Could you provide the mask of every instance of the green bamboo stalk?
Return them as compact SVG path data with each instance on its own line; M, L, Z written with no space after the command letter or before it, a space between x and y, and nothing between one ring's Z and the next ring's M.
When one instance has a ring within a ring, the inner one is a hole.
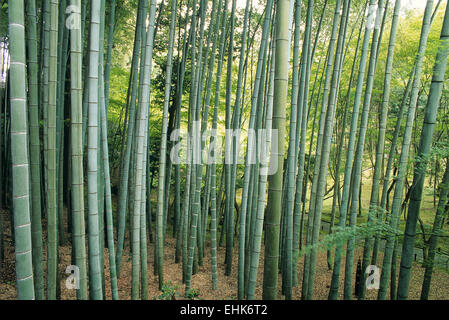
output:
M406 300L408 297L413 251L416 234L416 227L419 214L422 197L425 174L433 135L443 87L443 82L445 78L445 74L449 52L449 6L446 6L440 38L436 61L433 71L432 81L428 98L418 151L416 156L417 162L414 169L413 188L411 192L409 205L404 235L404 239L401 257L401 265L398 284L398 300Z
M285 294L285 285L286 283L285 278L291 278L291 269L288 273L289 275L287 276L286 268L286 264L287 256L291 256L291 249L284 254L284 249L287 244L291 244L292 240L292 232L290 232L288 236L287 233L294 222L290 223L292 220L292 214L289 212L287 212L288 201L282 201L281 213L280 226L280 235L281 233L279 252L279 269L282 274L282 293ZM289 8L289 17L288 40L290 46L291 46L292 32L293 29L294 11L295 8L294 1L291 1ZM282 192L281 199L287 199L288 183L287 179L289 170L288 158L283 172L283 180L282 184L283 186ZM289 65L290 63L290 53L289 51L288 59L286 63ZM289 152L287 149L287 159ZM296 118L295 120L295 128L296 126ZM291 280L286 281L291 283ZM289 239L287 242L287 238Z
M171 10L169 36L169 43L167 57L165 88L165 93L163 113L163 118L161 136L161 143L159 165L159 175L157 211L157 219L158 259L159 290L161 290L164 283L163 270L164 259L163 226L164 204L165 180L166 166L167 133L168 127L168 112L170 100L171 83L173 63L173 53L175 32L177 8L177 0L173 0ZM165 199L167 201L170 199Z
M140 227L140 241L141 275L141 300L148 300L148 266L147 241L146 210L147 194L146 190L147 184L147 172L150 172L146 169L148 163L147 161L148 157L144 156L143 161L143 178L141 202ZM144 155L148 154L149 128L148 130L149 124L149 110L147 107L146 112L146 117L148 120L146 121L145 130ZM149 197L147 201L151 201L151 197Z
M231 105L232 83L232 70L234 46L234 28L235 22L236 0L232 0L232 6L230 20L230 33L228 47L227 69L226 82L226 104L225 127L226 131L225 140L225 163L224 167L225 181L225 192L226 196L225 209L225 215L227 220L226 231L226 248L225 265L226 263L225 275L228 276L231 274L232 266L232 259L234 243L234 200L232 184L233 156L233 134L231 125L232 121L231 116Z
M396 179L395 189L392 207L390 226L394 229L398 227L403 196L403 192L408 161L408 158L412 135L420 84L424 58L427 45L427 41L430 29L431 15L433 7L433 0L428 0L424 15L420 41L415 63L414 78L412 87L410 105L408 111L399 165L398 173ZM388 282L391 270L391 265L395 236L396 232L390 232L387 236L387 242L384 253L384 257L380 282L380 286L377 299L382 300L386 298Z
M180 179L180 166L179 161L176 161L175 166L175 212L177 211L176 215L178 218L179 226L177 229L177 236L176 249L175 262L182 254L183 270L183 280L184 282L185 270L185 265L186 261L184 258L183 241L182 241L184 233L184 216L185 208L181 211ZM184 85L185 69L186 62L188 50L187 42L188 34L186 31L183 40L183 44L182 57L181 62L178 67L178 79L176 91L176 101L175 99L177 113L176 116L176 132L180 132L181 112L181 106L182 94ZM170 137L173 139L179 139L179 135ZM187 29L185 26L185 32ZM186 179L187 181L188 175ZM188 185L186 182L186 186Z
M299 54L300 30L301 8L301 1L296 1L295 6L294 23L295 21L294 37L292 86L291 103L291 108L288 155L287 160L288 161L287 168L288 172L287 179L287 187L283 189L287 192L286 210L287 224L287 237L285 247L285 256L286 254L285 269L283 275L283 287L285 285L285 295L286 299L291 299L292 291L292 287L296 273L296 263L292 263L297 260L293 256L296 251L295 241L294 222L297 216L293 217L294 213L295 182L297 158L296 147L296 139L298 128L301 124L299 119L298 104L299 78ZM314 1L308 1L308 18L313 11ZM303 52L302 56L308 56L308 46ZM308 30L306 30L304 43L307 43ZM302 60L305 67L307 68L307 64ZM305 44L303 48L307 46Z
M275 174L269 176L268 193L268 200L265 235L265 255L264 266L263 299L276 299L277 293L278 260L279 252L279 234L280 212L282 205L282 177L284 162L285 116L286 112L285 108L287 97L288 73L288 64L290 49L290 44L288 31L289 23L289 1L285 0L279 0L276 5L276 38L275 61L274 91L273 106L273 129L277 131L278 137L276 154L273 160L277 162L277 170Z
M339 19L340 1L337 1L333 23L334 27L329 48L330 55L328 61L328 67L327 72L330 72L333 64L333 70L330 88L329 97L325 94L323 98L322 108L327 107L326 121L323 136L323 142L320 160L318 181L316 195L315 205L309 215L313 214L313 225L311 243L313 245L310 256L310 266L309 266L307 299L313 299L314 280L316 260L317 249L315 245L318 243L321 226L321 218L327 174L329 164L330 150L332 139L333 130L337 100L338 85L341 71L341 62L346 29L345 28L345 21L348 14L349 6L349 1L345 0L343 6L343 16ZM340 19L341 20L336 51L334 60L332 58L333 47L334 48L337 26ZM330 81L330 77L326 77L326 82ZM328 85L325 84L325 92ZM319 165L316 162L315 166Z
M72 233L75 262L79 269L79 288L77 291L77 298L80 300L87 300L88 296L86 261L85 232L84 199L84 181L82 133L82 37L80 28L75 26L70 31L70 38L71 82L71 155L72 183L71 187L72 197ZM82 2L79 0L71 0L71 5L79 7ZM79 22L79 14L75 13L75 23Z
M401 5L401 0L396 0L394 9L393 18L390 35L384 81L384 90L382 98L382 103L379 127L378 140L376 151L376 160L374 169L369 212L369 216L374 216L377 209L379 198L380 179L384 154L385 144L386 125L388 117L388 107L391 87L390 83L391 81L394 53L394 48L396 39L399 16ZM362 271L368 267L371 251L374 239L368 236L365 240L362 265ZM366 273L362 272L361 285L359 293L359 298L364 300L366 292Z
M89 88L88 141L88 219L89 281L90 299L99 300L103 299L100 263L99 215L98 214L98 189L97 185L98 179L98 163L97 159L98 155L99 141L98 114L99 116L98 79L99 49L101 0L92 0L90 28L89 61Z
M421 294L421 300L426 300L428 299L431 286L431 282L434 265L434 259L436 254L436 250L438 243L440 232L441 234L443 220L448 197L449 185L449 165L446 165L446 168L442 182L440 185L440 195L437 209L432 229L432 233L429 240L429 244L427 260L425 262L425 271Z
M329 229L329 235L333 234L333 230L335 223L335 218L337 202L340 198L340 170L342 161L341 156L342 149L344 146L344 141L346 130L346 126L348 113L348 109L349 97L352 86L353 77L354 73L354 69L356 64L356 59L360 41L360 35L363 28L363 22L360 27L359 36L357 42L357 47L352 67L348 88L348 93L345 100L345 105L341 128L342 128L339 138L337 138L338 134L338 127L336 127L336 140L339 139L337 143L336 159L337 163L335 168L334 189L332 204L331 215L331 219ZM342 65L346 57L355 27L355 25L352 29L350 37L344 53L342 57L341 63ZM332 256L331 251L329 248L327 251L327 258L328 270L332 270ZM349 19L346 19L345 27L347 30ZM340 88L340 79L339 82L337 95L339 94ZM361 14L359 14L356 23L357 24ZM365 11L366 7L363 7L363 14Z
M299 247L302 251L303 245L303 237L306 203L306 192L303 192L304 196L302 208L301 213L300 227L299 242ZM309 146L309 155L304 175L305 176L303 189L306 190L308 185L308 180L311 163L312 148L314 141L314 135L312 135L311 140ZM325 77L321 77L319 88L316 96L314 117L312 123L312 132L315 132L316 122L318 111L318 105L319 99L321 95L323 85ZM330 53L327 51L322 73L324 73L327 67L327 60ZM310 197L312 194L314 188L311 188ZM303 292L306 292L306 287L304 287ZM318 67L317 72L317 76L320 69ZM310 104L309 109L312 108ZM320 115L325 119L324 118L323 114ZM319 138L317 142L319 144ZM303 278L304 283L305 278Z
M258 140L256 141L255 152L252 150L250 154L253 158L252 172L251 173L253 186L250 191L250 202L247 209L251 213L249 233L248 251L253 252L260 252L259 234L262 234L263 219L258 219L260 203L259 202L259 190L262 188L261 183L265 184L265 192L266 188L267 179L263 180L260 176L261 161L266 160L267 154L262 154L262 152L268 152L263 143L268 137L263 134L271 134L271 131L260 132L259 129L263 129L267 130L271 129L273 104L273 94L274 64L273 54L276 41L274 36L275 22L271 24L271 30L267 32L267 37L270 36L270 41L263 44L264 50L261 56L257 57L263 59L257 61L261 66L261 78L257 95L255 97L256 118L254 128L257 134ZM253 254L251 254L247 263L247 294L249 297L249 282L257 270L258 264L251 269L253 262ZM265 204L265 194L263 194L263 201ZM270 10L270 20L272 14ZM259 259L257 255L257 264ZM267 124L269 120L269 127Z
M8 1L8 8L9 35L11 40L9 45L10 61L10 87L11 127L11 145L12 175L13 179L12 184L12 195L13 201L14 223L15 254L17 293L18 299L23 300L35 300L32 257L32 245L30 213L29 188L29 162L27 148L22 147L27 145L28 131L26 100L26 58L24 8L23 0L18 1Z
M102 162L104 170L104 174L106 213L107 242L108 247L109 261L110 276L112 299L118 300L117 278L116 267L116 263L113 227L112 205L111 184L108 141L107 128L107 124L106 106L103 105L104 101L104 96L100 105L101 138L102 152ZM103 90L103 85L100 85L100 90ZM102 93L105 91L99 91Z
M242 100L242 96L245 61L245 52L247 40L248 25L250 6L249 0L247 0L246 3L243 21L243 26L238 73L236 96L235 98L234 107L233 132L237 135L231 140L233 154L232 154L231 198L230 202L233 208L234 207L237 170L238 151L240 143L239 139L240 135L240 113L241 115L240 107ZM239 259L244 262L244 247L245 231L246 215L245 217L241 211L240 216L239 249ZM231 28L233 28L233 23L231 23ZM240 258L241 253L243 258Z
M110 10L109 13L109 25L108 34L107 49L106 58L104 82L105 92L105 107L108 111L109 101L110 75L111 69L112 55L112 51L114 40L115 22L116 0L110 0L109 3Z
M257 276L261 246L264 221L264 217L266 202L266 196L269 164L276 156L271 152L272 144L272 123L274 95L275 67L276 55L277 53L275 48L277 44L273 36L271 46L272 53L269 80L269 84L267 106L266 113L265 130L261 135L261 141L260 145L261 151L260 167L257 172L260 176L258 183L259 183L257 198L258 204L256 210L257 210L255 220L252 224L254 227L251 249L250 269L249 274L247 294L247 299L252 300L254 299ZM266 15L265 19L271 20L271 12L272 2L267 3ZM277 24L277 20L275 20L274 24ZM265 61L260 63L266 63Z
M383 0L379 0L373 34L373 38L371 46L369 65L368 70L363 108L360 122L355 160L352 176L353 181L350 210L350 218L349 225L352 227L356 226L357 222L357 212L358 212L361 181L362 166L365 140L370 106L371 102L371 96L374 83L374 77L376 68L377 50L379 43L380 23L383 15L384 5L385 7ZM348 242L347 249L345 269L344 296L345 299L352 299L352 284L354 256L355 237L351 237Z
M300 213L303 190L306 134L307 132L308 114L306 107L306 103L308 92L306 88L310 76L311 60L313 53L310 52L311 31L313 19L313 7L314 3L309 2L307 13L306 27L301 58L301 70L299 86L299 92L297 98L297 110L298 124L296 128L296 148L295 155L298 166L296 180L296 190L292 191L295 195L293 201L294 201L293 208L294 215L293 226L293 246L292 259L293 285L298 285L297 266L299 255L298 249L301 241L301 220ZM323 14L327 2L327 0L323 8ZM299 155L297 155L296 151L299 151ZM309 145L312 146L313 142ZM318 66L318 70L321 68Z
M218 117L218 111L220 95L221 83L223 66L225 43L227 20L227 14L228 0L224 0L223 9L221 15L221 21L219 17L216 26L216 33L214 43L217 41L219 27L221 27L221 32L219 44L219 52L217 64L214 99L214 110L211 139L210 142L212 163L211 168L211 248L212 286L215 291L218 287L217 264L217 216L220 212L220 206L216 204L217 200L216 183L216 160L217 162L215 151L217 147L216 136ZM222 1L219 1L219 7L221 10ZM218 196L218 202L222 199ZM211 58L212 63L214 58Z
M133 52L134 69L132 71L133 76L132 83L133 83L129 111L129 118L127 132L126 148L121 172L120 181L119 203L118 210L118 235L116 259L117 273L118 277L120 276L121 262L123 253L126 219L128 193L128 189L130 170L130 165L131 153L135 128L136 108L137 83L138 77L138 57L141 44L143 19L146 15L145 0L139 0L138 14L136 26L136 34Z
M207 129L207 123L209 116L209 104L211 91L205 91L205 84L208 84L209 80L212 79L212 74L209 75L211 67L209 58L211 53L210 49L211 40L211 36L216 34L216 21L220 13L217 9L217 0L212 1L212 7L210 12L211 16L208 35L207 34L204 62L200 60L199 69L199 82L197 90L198 92L197 109L201 114L201 137L203 137ZM206 179L204 189L204 191L200 197L200 203L201 209L199 214L198 233L198 263L201 267L203 264L205 241L210 199L210 166L206 166ZM205 30L205 19L202 19L200 29L200 38L203 39ZM202 139L201 142L201 155L205 150L205 145L206 141ZM197 169L201 176L203 171L202 160ZM202 12L206 13L208 6L206 2L204 9L202 7ZM201 54L203 50L203 44L201 40L199 53ZM197 183L197 187L202 185ZM205 101L208 97L209 101ZM212 63L212 70L214 65Z
M331 221L329 229L329 234L332 234L335 222L335 218L337 203L341 197L340 188L340 173L342 162L342 158L341 156L344 145L344 141L346 132L346 127L350 97L354 75L355 67L357 63L357 60L362 31L363 29L363 18L359 30L359 34L357 39L357 43L354 56L351 72L349 80L347 94L345 98L345 106L343 118L342 123L342 130L340 134L336 156L337 162L335 170L334 192L331 213ZM332 270L332 259L331 250L327 249L327 256L328 270ZM352 36L353 29L351 33L351 36L344 55L343 60L345 56L346 56ZM358 18L365 14L366 6L362 8L361 13ZM338 135L338 129L337 132Z
M329 93L332 88L332 95L335 91L335 82L337 78L333 76L337 70L337 63L333 69L334 61L334 57L333 53L337 39L338 23L340 16L340 11L341 1L339 1L334 12L333 25L331 36L329 44L326 62L326 70L324 78L324 82L319 124L314 167L312 185L310 197L309 208L306 231L306 245L314 245L313 234L318 227L319 221L315 222L316 202L319 197L317 197L318 189L323 187L319 185L320 170L327 166L324 161L324 166L320 166L322 159L325 130L328 136L329 134L326 129L326 124L331 122L326 120L332 117L330 110L333 110L329 106L334 101L329 97ZM308 299L314 289L309 288L309 282L312 278L310 269L315 263L311 264L312 254L306 252L304 262L304 271L302 289L302 299ZM329 118L325 117L327 113Z
M238 73L236 96L235 98L234 107L233 132L238 134L227 143L231 143L232 156L231 173L231 194L230 203L232 212L234 211L235 193L235 186L237 171L236 173L237 168L240 125L239 123L240 115L240 106L242 99L242 91L245 57L245 53L248 29L248 22L250 2L247 0L246 3L243 21L243 26ZM240 216L239 249L239 260L242 264L244 260L244 244L245 232L246 212L241 211ZM227 274L228 276L231 269L231 258L227 267ZM231 221L230 226L233 222L233 218L234 214L230 215ZM231 29L234 23L232 19L231 21ZM231 19L233 18L233 14L231 14ZM229 56L228 54L228 59L232 60ZM231 236L233 238L234 234L233 232ZM235 9L233 3L233 11ZM232 257L232 249L230 253Z
M145 127L146 127L148 110L145 110L149 107L152 65L153 53L153 45L155 21L156 1L151 0L149 11L149 23L146 38L146 46L144 60L142 91L139 102L139 111L137 115L136 150L135 186L134 201L132 244L132 299L138 299L139 295L139 286L140 248L140 216L142 196L142 174L144 158Z
M61 0L59 4L59 8L58 39L58 63L57 104L56 143L58 150L56 154L57 172L57 188L58 238L58 245L65 245L66 241L66 235L64 229L64 210L63 212L64 202L63 192L64 190L64 183L63 179L64 173L64 141L65 127L64 123L65 101L66 76L68 56L69 32L65 25L66 22L64 18L67 5L66 0Z
M345 227L348 208L353 162L354 164L354 152L356 133L360 108L366 65L372 26L376 9L376 0L370 0L369 5L369 12L366 23L360 60L360 65L358 73L355 97L354 100L354 107L352 112L352 116L349 139L347 149L342 197L342 201L340 210L339 227ZM339 242L336 247L331 285L329 292L329 300L336 300L338 295L341 263L343 247L343 243Z
M147 292L143 292L147 286L147 277L143 276L139 281L139 267L136 262L140 260L140 273L147 267L146 258L141 255L147 255L147 248L143 248L143 241L146 241L146 237L142 233L142 231L146 232L144 227L141 223L144 212L140 211L140 219L134 213L136 207L141 207L141 202L146 202L144 190L145 186L144 177L142 177L141 194L141 198L140 202L135 200L136 193L137 147L137 135L139 128L137 124L134 127L133 139L131 148L130 169L130 185L127 209L131 214L129 218L129 234L131 255L134 255L134 284L132 290L136 292L137 296L135 299L139 298L139 282L142 288L141 300L146 298ZM142 10L142 17L140 50L141 54L140 63L139 84L136 83L137 99L138 103L134 121L137 123L140 112L140 104L142 97L144 78L144 73L147 42L147 37L148 33L146 25L143 21L146 21L148 4L145 0ZM145 113L145 124L144 141L148 140L147 128L148 124L148 112ZM144 143L143 160L145 162L145 141ZM147 171L142 163L142 172ZM138 234L134 235L134 230L137 230ZM156 269L157 262L155 259L154 264ZM155 250L155 255L157 254L157 250Z
M99 48L98 81L98 101L99 107L98 122L99 134L98 139L97 159L99 174L97 175L98 199L99 232L100 250L100 260L101 282L103 295L105 292L104 261L105 237L105 170L102 164L102 157L104 152L101 140L101 109L105 109L104 84L104 50L105 20L105 14L100 14L100 29ZM105 12L105 0L101 0L100 12ZM107 127L107 121L106 123L106 129Z
M39 94L37 42L37 30L36 5L35 0L28 0L26 5L27 37L28 71L28 82L29 88L28 92L29 106L30 157L31 179L32 217L31 222L33 251L32 249L33 259L33 266L35 293L37 300L44 300L43 255L42 225L41 220L41 179L39 127Z
M56 300L57 290L57 268L58 264L57 249L58 234L57 229L57 173L56 150L56 127L57 81L58 22L58 0L50 0L50 25L49 42L48 95L47 122L47 192L48 239L47 258L47 299L52 300Z
M302 233L305 210L306 193L302 191L306 189L307 179L304 180L305 148L305 142L307 131L308 121L311 105L306 109L308 105L309 95L310 76L312 65L312 61L314 53L314 49L311 51L309 47L308 49L302 51L307 51L307 54L302 57L304 64L301 71L300 88L298 99L298 113L301 109L301 116L298 124L300 124L297 128L297 137L301 145L296 144L299 149L299 163L296 194L295 205L294 210L295 214L293 223L294 233L294 252L292 253L294 256L294 267L291 268L294 270L294 276L293 280L296 286L298 282L297 275L297 261L299 252L297 251L299 242L300 249L302 245ZM312 28L309 21L309 26L306 25L306 32L307 43L310 43ZM323 17L327 3L325 1L320 21ZM303 201L303 210L301 216L299 212L300 210L301 201ZM315 111L313 126L315 126L316 116L317 112ZM313 144L313 136L312 139L309 152L311 152L311 148ZM317 43L318 33L315 40L315 44ZM320 84L320 91L322 85L323 81ZM318 65L317 72L320 68ZM322 58L320 57L320 63ZM313 100L313 95L311 97Z
M42 80L42 92L41 97L42 101L41 106L42 104L43 133L44 151L44 167L43 171L45 192L47 192L47 180L48 173L47 169L48 157L48 125L47 127L48 117L49 87L48 83L49 79L49 51L50 39L49 35L50 31L50 0L44 0L42 8L43 12L42 16L42 41L41 39L43 53L41 58ZM46 210L48 205L47 196L45 196L44 203Z
M199 126L194 128L199 130L197 132L193 131L194 137L194 153L198 160L199 161L194 161L196 173L194 207L198 215L197 230L198 235L197 238L197 244L198 250L195 257L195 262L200 266L203 264L201 251L203 250L201 241L203 230L202 231L201 203L202 175L203 172L202 167L202 157L203 145L201 137L202 129L201 125L197 125ZM200 4L200 17L201 21L200 26L198 56L198 60L195 67L195 77L196 75L194 90L194 96L191 103L195 103L195 115L194 117L196 125L201 123L201 92L202 86L201 82L203 77L202 73L203 65L203 51L204 43L203 43L205 24L205 15L208 5L206 1L202 1ZM206 110L203 116L207 118Z
M214 108L213 120L212 129L212 133L210 143L212 163L211 166L211 193L210 197L211 205L211 257L212 279L212 286L213 290L216 290L218 286L217 267L217 229L216 194L216 160L215 155L216 141L215 137L217 128L218 114L218 104L216 104ZM221 5L221 0L219 5Z
M326 114L327 107L321 107L317 141L316 147L315 162L313 177L310 195L309 208L306 230L306 244L310 244L312 240L312 236L314 215L311 213L315 205L320 166L316 165L321 162L321 152L322 148ZM307 299L309 288L308 284L309 280L310 260L310 254L306 253L304 261L304 273L302 287L302 299ZM326 70L326 74L329 76L323 77L324 83L322 99L329 94L331 68L329 68L329 58L331 55L331 51L327 49ZM303 212L305 212L305 201L303 207ZM309 147L311 152L312 143ZM328 81L327 86L325 81Z
M206 72L202 72L201 83L198 91L206 90L203 100L203 110L201 126L201 132L203 137L207 129L207 124L209 112L209 108L212 90L212 81L216 55L220 26L221 11L222 1L213 0L212 9L211 13L212 18L207 38L207 51L205 63L204 65L207 65L207 76L205 85L203 80L206 76ZM202 258L204 255L204 251L208 219L208 215L210 207L211 187L211 167L208 162L206 169L206 177L204 201L202 203L202 210L201 214L202 220L202 236L200 240L201 256ZM202 140L201 147L202 153L205 148L205 140ZM213 47L209 50L211 42ZM202 86L207 85L206 88ZM218 3L218 10L217 7L217 1Z
M271 17L272 5L273 7L272 1L268 1L265 8L265 15L262 33L262 37L258 55L258 59L255 78L254 88L251 101L251 111L249 125L249 129L254 131L257 111L257 99L259 95L261 84L262 65L265 61L264 57L267 45L267 40ZM251 141L250 136L248 139L247 151L245 159L245 163L244 182L242 194L241 208L240 213L241 217L248 217L248 222L250 222L253 214L247 214L247 213L255 212L250 209L250 202L252 198L250 195L251 186L250 181L254 175L252 173L254 165L249 161L254 161L254 156L255 152L254 147L255 141ZM238 293L239 299L244 299L244 286L245 288L249 277L249 256L245 257L244 252L240 247L243 238L239 238L239 266ZM250 232L245 231L245 250L249 251L250 236ZM254 225L245 221L248 231L249 231L250 226ZM243 236L243 230L241 227L240 231L240 235ZM241 271L243 267L246 271Z
M402 120L410 93L412 86L413 80L414 70L413 68L404 93L395 127L394 135L391 143L390 150L388 158L387 166L385 172L381 200L379 210L380 214L377 221L383 222L386 211L386 203L388 191L389 184L391 177L391 173L395 157L397 140L398 140L400 132ZM380 240L381 233L379 229L375 236L373 248L373 252L371 260L371 265L376 265L378 255Z
M189 259L188 256L188 240L189 228L190 198L190 190L192 179L192 159L191 140L189 135L187 140L186 171L186 181L184 191L182 218L182 253L183 275L183 283L187 283L187 277ZM181 104L185 71L185 67L188 51L187 51L195 29L193 22L190 28L188 39L189 37L189 43L185 42L185 49L183 53L182 70L180 85L177 91L177 103L180 109L181 108ZM189 108L188 117L189 123L188 128L190 131L191 123L190 125L191 113ZM185 37L184 41L188 40ZM191 18L193 20L193 13Z
M192 140L188 144L188 157L190 156L188 163L191 177L191 184L190 188L193 196L188 198L185 205L189 206L187 219L191 222L185 224L185 234L190 230L190 235L185 237L185 246L188 246L185 280L185 296L189 294L191 283L191 277L194 272L194 267L195 249L197 245L197 238L198 232L197 228L199 211L199 201L200 194L196 188L198 168L197 162L201 159L198 153L199 128L197 123L199 112L196 111L197 87L198 83L197 70L194 63L192 63L191 70L191 77L192 81L189 99L189 135L188 140ZM193 5L191 21L191 29L192 33L191 42L192 50L191 57L192 61L196 61L196 48L197 36L196 31L198 7L197 6L198 0L193 0ZM200 10L202 9L203 1L200 1Z

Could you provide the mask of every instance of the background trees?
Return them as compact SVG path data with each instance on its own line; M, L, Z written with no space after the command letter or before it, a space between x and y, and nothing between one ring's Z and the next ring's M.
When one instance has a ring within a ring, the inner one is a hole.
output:
M353 299L354 260L361 257L364 270L370 263L383 268L379 298L408 298L410 273L421 266L412 262L419 251L426 268L421 298L428 299L433 270L439 270L439 261L448 254L446 164L448 145L446 2L429 0L425 11L410 10L404 1L364 0L313 1L143 0L110 1L60 0L1 1L0 40L0 268L12 258L4 254L6 247L16 250L17 298L55 299L65 297L61 265L67 261L79 267L78 299L125 298L123 284L128 282L132 299L147 299L155 277L160 291L167 287L167 263L180 263L179 281L185 283L185 297L192 297L197 273L210 272L209 284L214 290L234 277L237 298L296 299L312 299L315 286L331 285L327 298L338 299L342 258L345 262L344 299ZM316 278L318 267L325 260L328 269L326 285ZM364 286L365 274L357 298L372 298ZM398 259L402 262L396 289ZM282 285L278 291L278 272Z

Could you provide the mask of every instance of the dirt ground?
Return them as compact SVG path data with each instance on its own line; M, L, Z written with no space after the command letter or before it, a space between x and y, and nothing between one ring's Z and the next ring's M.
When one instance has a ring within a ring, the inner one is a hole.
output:
M197 274L192 276L191 288L198 291L200 299L208 300L237 299L237 270L238 260L237 247L234 251L232 274L225 277L225 267L224 263L225 247L218 247L218 290L211 290L211 272L210 243L206 243L205 256L203 266L199 266ZM14 260L14 252L8 231L6 235L5 257L0 270L0 300L16 299ZM185 287L182 283L182 263L174 263L175 247L176 241L168 234L165 246L164 273L164 281L176 288L177 295L175 299L183 299ZM315 280L314 299L321 300L327 299L332 273L327 267L326 251L318 253ZM71 248L69 244L59 248L59 273L61 284L61 299L72 300L77 298L74 290L68 290L65 285L66 278L65 269L70 264ZM441 270L435 270L433 275L430 299L449 300L449 274ZM125 300L130 299L131 289L131 258L127 247L123 258L121 276L118 280L119 298ZM149 290L148 295L149 299L156 299L161 293L158 289L158 278L153 275L154 245L150 244L148 248L148 268ZM412 273L409 299L419 299L424 274L424 270L419 264L415 264ZM259 265L256 292L256 299L261 299L262 294L263 264L263 247L262 249ZM105 263L105 284L106 298L111 300L110 280L108 262L108 254L106 248L104 257ZM343 299L344 263L344 258L340 280L340 299ZM301 299L301 284L293 290L293 299ZM367 290L367 299L377 299L377 290ZM303 259L299 260L298 267L298 277L301 282L303 270ZM355 266L361 254L361 247L355 252ZM281 277L279 277L279 291L281 286ZM279 293L279 300L284 297ZM46 254L44 249L44 262ZM355 271L353 280L355 283ZM382 255L379 260L381 264Z

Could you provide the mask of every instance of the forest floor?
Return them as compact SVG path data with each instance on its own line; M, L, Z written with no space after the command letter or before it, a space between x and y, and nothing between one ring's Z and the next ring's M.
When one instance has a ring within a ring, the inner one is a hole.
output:
M234 249L232 274L226 277L224 261L225 247L218 247L218 290L211 290L211 270L210 243L207 241L203 265L198 267L198 272L192 276L191 288L198 292L198 298L206 300L237 299L237 276L238 254L237 248ZM5 258L0 268L0 300L17 299L15 283L14 250L8 226L10 222L6 222L7 231L5 236ZM184 299L184 286L182 282L182 263L175 264L174 259L176 242L167 231L167 237L165 245L164 274L164 282L177 291L174 299ZM326 250L318 253L315 280L314 299L321 300L327 299L332 273L327 266ZM61 299L70 300L76 299L76 292L66 288L65 283L67 276L65 272L66 267L70 265L71 255L71 248L70 243L59 247L59 271L61 294ZM442 300L449 300L449 274L442 270L436 269L433 274L432 285L429 299ZM131 269L132 265L128 247L126 246L122 264L121 276L118 280L119 298L125 300L130 299L131 287ZM160 299L162 292L158 290L158 278L153 275L154 245L150 244L148 248L148 272L149 284L148 299ZM419 299L424 273L424 269L417 262L412 270L409 299ZM255 295L256 299L261 299L263 278L263 248L262 246ZM110 280L107 248L104 255L105 271L105 284L106 298L111 300ZM303 258L298 263L298 271L299 285L293 289L293 300L301 299L301 282L303 270ZM340 279L340 299L343 299L344 263L343 258ZM377 290L368 290L366 299L377 299ZM362 253L360 246L355 253L355 266ZM44 261L46 261L46 248L44 248ZM379 256L379 267L382 260L382 254ZM279 277L279 291L281 287L281 277ZM281 291L277 296L282 299ZM354 272L353 280L355 284L355 272Z

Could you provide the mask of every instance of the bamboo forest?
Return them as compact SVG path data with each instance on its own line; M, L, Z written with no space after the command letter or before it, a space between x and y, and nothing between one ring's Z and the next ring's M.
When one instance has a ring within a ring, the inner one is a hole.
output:
M443 0L0 0L0 300L449 300L449 4Z

